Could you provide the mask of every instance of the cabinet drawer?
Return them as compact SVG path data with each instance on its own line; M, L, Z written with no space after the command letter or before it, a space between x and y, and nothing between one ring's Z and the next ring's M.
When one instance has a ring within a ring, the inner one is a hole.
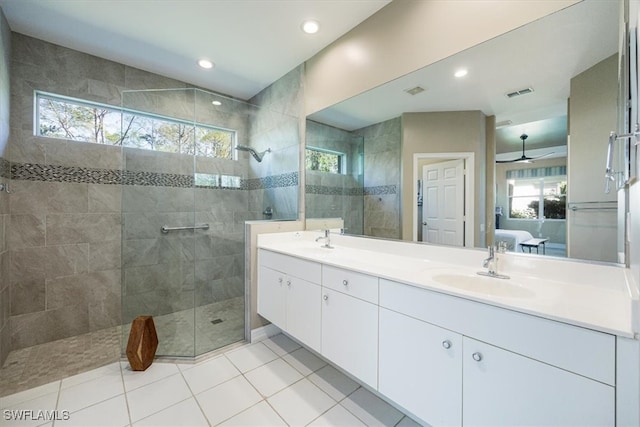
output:
M378 303L378 278L373 276L324 265L322 267L322 285L333 290L350 295L357 298L376 304Z
M381 306L488 343L610 385L615 385L615 336L543 318L431 291L417 287L380 279L380 302Z
M285 273L290 276L300 278L313 283L321 284L321 264L314 262L262 249L258 249L258 265L264 266Z

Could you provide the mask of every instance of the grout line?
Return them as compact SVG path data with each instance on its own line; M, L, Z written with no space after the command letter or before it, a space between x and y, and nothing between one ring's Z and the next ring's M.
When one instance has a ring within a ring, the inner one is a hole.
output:
M212 425L206 414L203 409L200 403L192 389L191 386L187 380L184 376L184 372L176 365L177 367L179 372L186 384L196 404L200 410L201 413L209 426L213 426ZM206 390L210 390L211 388L204 390L201 393L205 392ZM193 366L194 369L197 365L197 364ZM224 356L224 353L221 355ZM231 363L230 360L229 363ZM209 359L212 360L214 359ZM235 378L237 377L232 377Z
M55 409L57 412L60 399L60 397L62 389L62 380L59 380L59 384L58 389L55 406L54 410ZM52 424L52 427L54 427L56 423L56 420L54 420Z
M125 401L126 408L129 421L129 426L133 425L131 414L129 400L127 391L124 380L124 375L123 371L122 364L119 360L118 362L120 369L120 375L123 386Z

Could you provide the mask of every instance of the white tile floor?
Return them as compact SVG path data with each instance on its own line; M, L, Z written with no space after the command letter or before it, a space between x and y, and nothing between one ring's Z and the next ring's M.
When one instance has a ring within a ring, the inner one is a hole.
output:
M378 426L416 426L414 421L380 399L325 362L283 335L278 335L268 340L234 349L217 357L195 364L154 363L144 372L132 372L126 362L119 362L15 394L0 398L0 426L30 427L35 426L111 426L115 427L162 426ZM51 422L51 415L58 419Z

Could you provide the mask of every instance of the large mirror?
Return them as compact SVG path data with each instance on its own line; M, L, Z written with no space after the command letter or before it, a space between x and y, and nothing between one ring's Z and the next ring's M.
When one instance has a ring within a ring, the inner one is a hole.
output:
M618 193L604 193L604 172L609 131L618 130L619 28L620 4L615 1L586 0L307 117L307 217L342 217L350 234L478 247L504 240L512 251L611 262L624 262L624 247L619 244L619 219L625 209L618 209ZM466 76L453 74L466 69Z

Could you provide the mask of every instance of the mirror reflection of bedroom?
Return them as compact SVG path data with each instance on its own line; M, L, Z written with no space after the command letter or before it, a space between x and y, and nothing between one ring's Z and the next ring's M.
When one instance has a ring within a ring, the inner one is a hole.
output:
M506 241L508 250L535 254L617 262L617 204L615 191L605 195L602 171L607 137L600 129L615 129L618 73L617 55L613 55L576 74L570 81L570 95L564 112L544 119L517 124L497 123L496 135L495 202L495 242Z
M567 191L567 116L558 116L553 118L511 126L498 126L496 133L496 183L495 242L506 242L507 250L511 251L563 257L567 255L566 211Z
M617 191L605 192L604 170L609 132L623 126L618 120L619 79L619 57L617 51L618 36L611 30L615 25L608 28L584 28L585 32L573 42L563 43L565 33L553 33L555 27L547 27L547 35L555 38L554 51L529 45L523 65L525 69L541 72L520 88L506 95L514 108L496 115L495 146L495 243L503 241L511 251L607 262L624 262L624 248L619 248L619 230L624 230L617 208ZM616 18L603 2L591 2L579 6L598 8L598 16L608 16L612 23Z

